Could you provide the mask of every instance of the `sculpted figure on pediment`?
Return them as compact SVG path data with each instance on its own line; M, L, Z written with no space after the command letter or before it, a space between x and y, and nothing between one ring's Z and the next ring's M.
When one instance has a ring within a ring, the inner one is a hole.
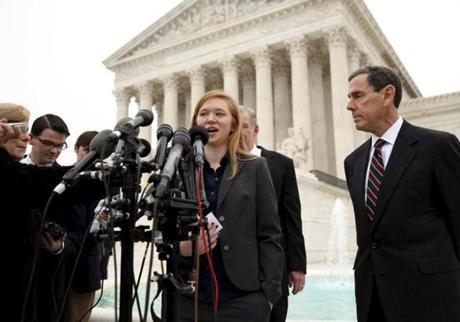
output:
M294 128L290 127L288 130L288 137L282 141L281 148L279 152L291 158L293 160L295 168L306 168L308 160L307 156L307 152L309 148L308 139L305 134L302 128L299 128L296 132Z
M250 0L241 0L238 6L238 8L239 16L243 16L251 13L257 10L257 5L256 1Z
M203 0L197 2L191 7L182 13L153 34L140 45L135 48L130 54L131 55L140 50L157 45L165 41L173 40L206 28L224 23L232 19L236 19L240 17L249 15L259 10L263 10L269 6L276 5L287 0Z

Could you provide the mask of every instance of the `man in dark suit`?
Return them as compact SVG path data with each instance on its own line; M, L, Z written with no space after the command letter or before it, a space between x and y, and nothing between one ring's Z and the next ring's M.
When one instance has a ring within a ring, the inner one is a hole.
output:
M291 285L293 294L297 294L303 290L305 284L306 264L306 255L304 238L302 232L301 209L297 184L293 161L289 158L277 152L264 149L255 145L256 138L259 131L254 110L245 106L240 106L240 119L243 131L244 139L250 153L264 157L267 161L272 180L276 191L279 212L278 213L283 233L282 244L285 253L282 286L282 296L274 306L271 313L271 322L281 322L286 320L288 305L288 297L289 291L288 286Z
M460 143L453 134L413 126L398 115L398 108L402 95L401 82L396 74L388 68L376 66L367 66L357 70L349 77L348 110L352 112L354 122L357 129L371 133L371 138L345 159L345 172L355 214L358 250L354 266L358 322L378 322L382 321L397 322L460 322L460 197Z

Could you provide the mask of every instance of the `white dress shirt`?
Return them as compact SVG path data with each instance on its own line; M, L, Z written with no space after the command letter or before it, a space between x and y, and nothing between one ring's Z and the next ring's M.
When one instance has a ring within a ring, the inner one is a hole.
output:
M366 197L368 176L369 174L370 165L374 151L374 146L375 142L379 139L383 139L386 143L382 147L381 149L384 166L386 168L389 159L393 149L395 142L400 130L403 123L403 119L400 115L397 121L380 137L375 136L377 135L371 134L371 146L368 165L367 166L365 181L365 199Z

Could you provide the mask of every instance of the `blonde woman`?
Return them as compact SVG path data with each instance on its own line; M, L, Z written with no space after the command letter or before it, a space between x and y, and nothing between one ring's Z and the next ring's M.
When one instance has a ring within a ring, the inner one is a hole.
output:
M246 154L242 135L237 106L231 97L222 91L210 91L202 96L195 108L192 124L205 127L209 134L209 140L205 148L206 161L203 169L206 195L210 206L205 211L205 215L212 212L224 228L217 233L216 226L210 225L210 243L212 250L212 262L219 286L218 321L268 321L272 303L276 302L281 293L280 283L283 267L283 253L280 243L281 233L277 210L276 196L265 159ZM213 321L213 303L212 278L206 260L202 254L199 276L199 321ZM193 297L181 296L179 306L180 321L193 321ZM185 241L180 244L180 252L183 257L191 256L192 241ZM204 253L204 247L200 241L200 253Z

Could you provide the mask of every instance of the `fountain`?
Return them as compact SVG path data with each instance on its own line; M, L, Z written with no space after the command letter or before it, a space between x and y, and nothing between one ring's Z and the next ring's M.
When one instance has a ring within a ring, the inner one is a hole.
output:
M326 261L328 270L330 275L341 275L346 271L350 272L350 261L348 255L348 232L346 218L346 208L344 203L339 197L334 202L330 222L331 231L328 242L328 248Z

